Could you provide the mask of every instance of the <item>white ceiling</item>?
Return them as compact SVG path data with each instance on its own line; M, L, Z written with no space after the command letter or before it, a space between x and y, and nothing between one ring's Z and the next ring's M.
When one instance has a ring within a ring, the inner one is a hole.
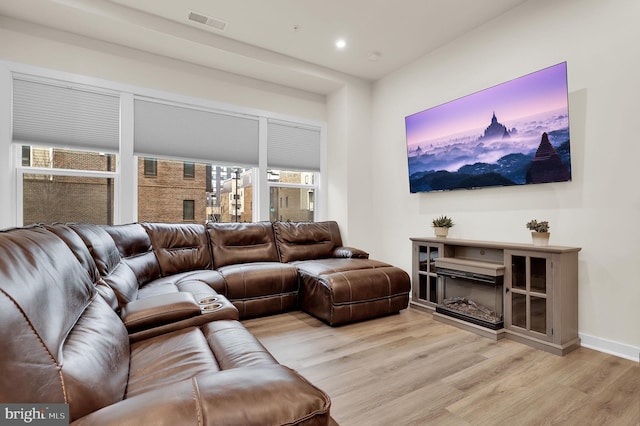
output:
M23 21L192 63L316 93L327 94L352 76L371 81L376 80L528 0L226 0L0 0L1 23L13 29L27 27ZM227 22L226 29L222 31L188 20L188 11L193 11ZM344 38L348 45L340 51L334 46L337 38ZM368 58L374 51L380 57L374 61Z

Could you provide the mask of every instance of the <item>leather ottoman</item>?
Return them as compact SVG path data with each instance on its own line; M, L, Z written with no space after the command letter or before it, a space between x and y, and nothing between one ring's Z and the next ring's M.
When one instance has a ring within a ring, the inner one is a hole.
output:
M303 310L333 326L377 317L398 312L408 306L410 286L410 279L407 273L400 268L375 262L379 266L362 269L339 270L331 269L318 273L317 265L309 265L309 262L295 263L299 270L301 279L299 294L299 303ZM327 259L320 263L326 264L331 260ZM370 263L372 261L361 259L362 262ZM346 259L335 259L344 262Z

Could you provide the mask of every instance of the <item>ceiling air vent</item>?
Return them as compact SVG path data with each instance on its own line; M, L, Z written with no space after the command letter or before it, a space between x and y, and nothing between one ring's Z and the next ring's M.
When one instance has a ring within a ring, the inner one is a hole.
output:
M198 12L188 10L188 19L195 22L206 25L221 31L225 30L228 23L219 19L202 14Z

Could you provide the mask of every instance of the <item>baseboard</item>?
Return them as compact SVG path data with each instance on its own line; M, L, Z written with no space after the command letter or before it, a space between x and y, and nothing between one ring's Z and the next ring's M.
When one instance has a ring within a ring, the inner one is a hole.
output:
M606 353L640 363L640 347L638 347L588 335L583 333L578 333L581 340L581 346L584 347Z

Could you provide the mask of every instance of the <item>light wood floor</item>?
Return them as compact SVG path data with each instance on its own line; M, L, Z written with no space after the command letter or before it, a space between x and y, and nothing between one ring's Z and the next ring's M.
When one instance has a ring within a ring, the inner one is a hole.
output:
M292 312L243 322L280 362L296 370L314 384L329 394L332 401L331 415L341 426L458 425L640 425L640 367L638 363L580 347L562 358L506 339L496 342L433 320L431 314L409 308L396 315L339 327L330 327L302 312Z

